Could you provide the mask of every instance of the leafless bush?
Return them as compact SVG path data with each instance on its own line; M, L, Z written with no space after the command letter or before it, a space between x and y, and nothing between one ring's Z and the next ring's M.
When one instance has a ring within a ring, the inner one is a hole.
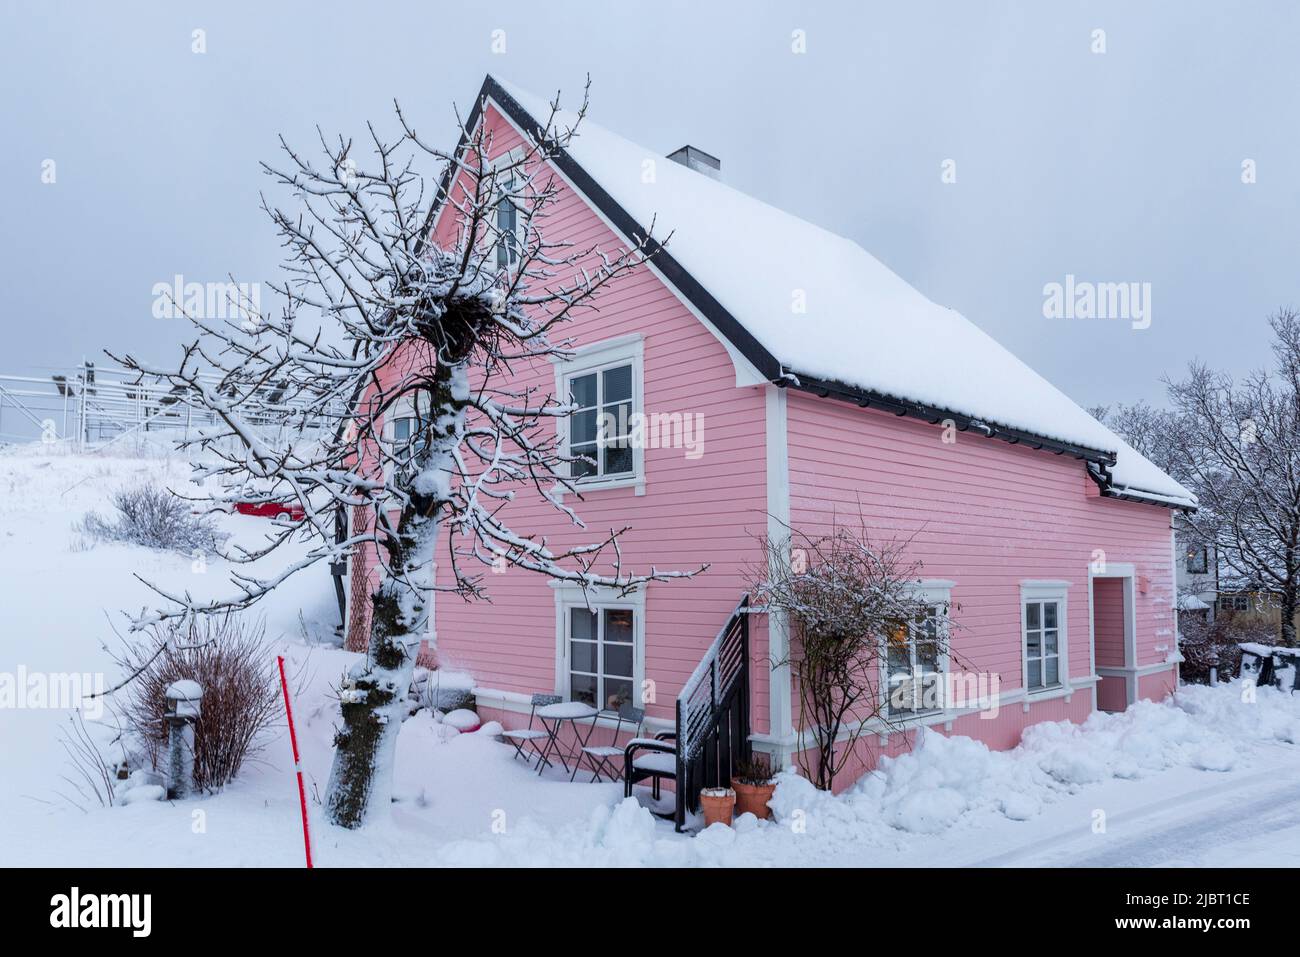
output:
M789 655L775 664L790 664L798 693L801 724L798 763L818 789L831 790L834 778L853 756L855 745L871 721L889 727L925 706L919 699L938 691L939 662L951 658L949 638L954 625L946 602L932 603L919 588L920 564L906 558L907 541L872 541L864 521L856 527L833 526L828 533L816 537L793 530L780 539L761 538L765 562L750 572L761 605L788 615L792 633ZM805 733L812 737L812 748L802 748Z
M111 498L117 513L115 517L105 517L94 511L88 512L73 530L90 541L120 542L158 549L172 550L188 553L195 551L209 552L218 549L228 536L219 529L211 516L195 516L185 501L161 484L150 482L141 485L116 491Z
M60 792L65 801L86 812L93 803L105 808L115 803L115 773L87 726L81 712L77 711L69 719L68 725L60 729L59 742L69 760L69 773L61 775L63 781L72 789L72 793Z
M1238 644L1242 642L1254 642L1266 645L1276 644L1277 626L1266 620L1222 614L1212 622L1183 615L1179 624L1180 639L1179 648L1184 659L1180 667L1180 676L1184 682L1205 684L1209 683L1209 670L1211 666L1217 667L1219 676L1225 678L1239 674L1241 653Z
M279 713L279 692L273 659L265 646L263 623L250 623L236 613L203 617L186 627L174 622L152 627L143 638L127 639L115 659L127 676L135 676L123 686L121 711L124 721L139 738L144 751L155 770L166 749L166 688L175 681L186 679L198 682L203 691L201 716L195 727L194 785L201 790L216 791L236 776L246 759L260 751L262 733L273 724Z

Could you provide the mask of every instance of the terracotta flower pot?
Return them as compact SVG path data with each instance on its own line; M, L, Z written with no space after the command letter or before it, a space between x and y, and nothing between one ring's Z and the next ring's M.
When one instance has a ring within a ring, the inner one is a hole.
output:
M700 791L700 802L706 828L718 822L731 826L733 811L737 798L736 792L730 788L707 788Z
M771 817L771 813L768 802L772 797L776 788L775 782L759 785L747 784L734 779L731 783L736 795L736 813L741 814L748 812L753 814L760 819L767 819Z

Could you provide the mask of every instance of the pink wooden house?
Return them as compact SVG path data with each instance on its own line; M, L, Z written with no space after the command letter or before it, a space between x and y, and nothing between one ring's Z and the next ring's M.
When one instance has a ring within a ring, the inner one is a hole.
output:
M605 707L643 695L651 730L673 726L682 690L698 667L707 684L714 663L704 659L721 631L744 619L749 666L739 725L752 746L786 765L801 745L798 708L787 666L774 666L789 642L788 622L759 613L733 617L760 554L757 536L791 527L812 531L863 517L876 535L910 539L932 601L950 603L960 628L952 643L966 671L990 678L982 703L947 704L903 716L907 730L868 729L861 765L910 746L918 727L971 736L995 748L1012 748L1030 723L1088 716L1173 692L1178 684L1171 516L1195 504L1190 494L961 315L932 303L857 245L745 195L720 180L717 160L691 147L665 157L585 121L572 145L552 163L566 190L547 226L547 238L620 246L655 222L655 236L673 235L660 255L605 295L598 314L568 328L578 347L572 361L514 370L520 381L547 383L588 409L637 413L654 425L637 444L602 449L575 505L591 530L631 525L622 543L625 563L636 569L712 567L693 580L651 584L630 598L583 594L516 570L488 580L492 604L438 597L429 647L439 666L472 673L480 713L515 728L527 723L532 693L547 692ZM487 77L470 122L489 126L497 149L508 152L549 115L545 100ZM354 558L346 617L350 647L365 647L372 559ZM585 541L557 512L538 502L520 506L511 523L559 543ZM590 451L591 417L580 413L561 426L570 449ZM432 221L435 241L449 242L457 225L439 211Z

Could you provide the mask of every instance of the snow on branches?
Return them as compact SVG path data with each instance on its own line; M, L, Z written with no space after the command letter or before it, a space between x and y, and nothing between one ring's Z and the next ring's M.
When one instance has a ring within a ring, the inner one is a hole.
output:
M1198 496L1200 510L1186 519L1194 541L1209 544L1215 551L1219 590L1264 593L1275 597L1280 610L1280 635L1283 645L1296 645L1295 613L1300 606L1300 315L1285 308L1270 318L1275 363L1273 370L1259 370L1237 381L1200 363L1192 363L1184 380L1169 383L1169 390L1185 436L1173 466Z
M390 756L417 643L427 635L431 596L439 589L482 598L484 567L506 565L568 582L629 592L652 580L686 577L699 572L625 568L617 539L624 529L610 529L585 544L561 547L507 524L506 505L530 490L580 528L583 522L556 491L578 492L554 423L574 411L568 398L509 383L514 364L570 355L564 323L595 308L599 293L648 259L659 246L647 234L613 250L546 238L544 225L562 187L548 161L571 140L576 127L557 124L558 96L546 123L509 152L495 145L486 124L459 124L462 143L451 153L424 142L397 106L398 134L386 139L370 124L364 151L349 139L319 136L319 155L310 157L281 140L284 159L263 169L293 203L286 207L264 196L262 203L287 253L283 276L270 286L281 306L277 315L244 309L245 318L216 323L190 316L199 333L174 369L123 357L125 366L171 384L185 401L213 415L220 425L185 441L216 503L271 501L301 505L304 522L278 526L259 547L227 549L235 591L226 597L201 601L156 587L167 605L137 619L134 625L252 605L298 571L319 563L345 561L363 547L376 549L383 580L374 594L369 654L348 679L328 807L336 823L358 825L387 775L370 773ZM310 539L308 552L267 575L248 568L297 536ZM454 241L433 242L434 213L454 224ZM432 210L425 187L427 163L442 168ZM437 582L434 559L445 558L449 576ZM409 425L399 437L392 426L399 414ZM360 510L367 521L348 521Z

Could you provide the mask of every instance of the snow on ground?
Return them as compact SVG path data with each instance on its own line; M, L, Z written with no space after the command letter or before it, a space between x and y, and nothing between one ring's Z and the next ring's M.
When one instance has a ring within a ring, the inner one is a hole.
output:
M298 687L295 709L312 807L313 849L320 866L375 865L779 865L1290 865L1300 849L1300 700L1263 688L1249 701L1240 686L1183 688L1175 703L1143 703L1121 715L1094 715L1085 725L1037 724L1013 752L991 752L975 741L927 732L915 752L890 761L838 798L817 791L795 774L784 774L773 803L777 822L741 819L734 830L717 827L690 837L678 835L611 784L570 783L553 773L540 778L486 733L456 733L423 711L403 725L393 808L387 819L354 833L327 826L316 803L328 774L336 706L331 690L353 657L333 645L338 611L323 567L292 580L261 609L269 637ZM102 643L114 640L108 620L149 603L151 593L133 574L201 595L221 593L225 574L218 562L197 573L188 557L117 545L84 546L71 527L91 507L105 512L111 490L152 477L185 490L189 468L179 459L76 456L36 446L0 451L0 673L90 671L116 677ZM79 810L60 797L68 767L57 737L70 712L56 709L0 708L0 864L131 866L298 865L302 860L301 829L286 728L276 727L262 752L222 794L185 802L134 801L124 806ZM265 519L230 515L221 522L239 541L252 541L267 528Z

